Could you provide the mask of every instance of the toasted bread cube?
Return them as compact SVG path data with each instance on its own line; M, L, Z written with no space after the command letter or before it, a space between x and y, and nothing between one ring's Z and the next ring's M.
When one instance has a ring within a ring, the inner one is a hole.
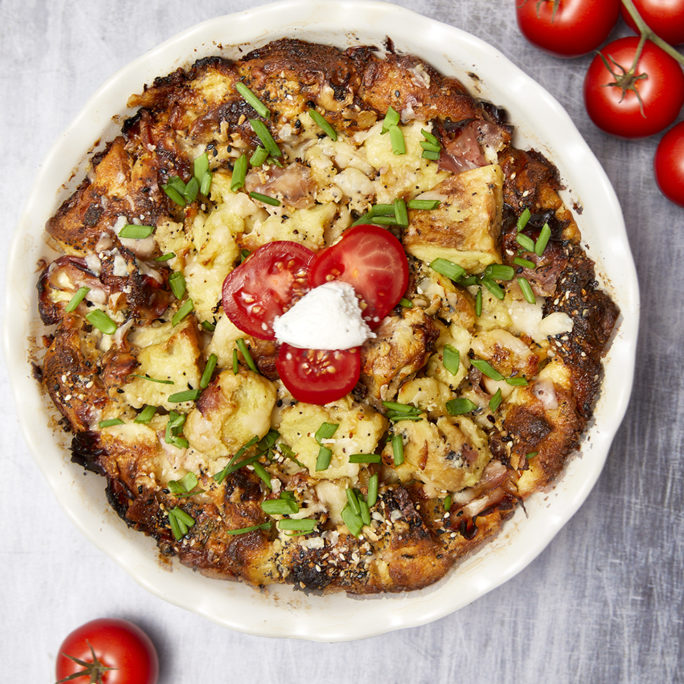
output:
M501 228L503 173L498 163L451 176L434 188L434 196L441 199L440 207L431 211L409 211L409 226L402 240L407 251L427 264L438 258L446 259L459 265L471 273L479 273L489 264L501 261L497 244Z

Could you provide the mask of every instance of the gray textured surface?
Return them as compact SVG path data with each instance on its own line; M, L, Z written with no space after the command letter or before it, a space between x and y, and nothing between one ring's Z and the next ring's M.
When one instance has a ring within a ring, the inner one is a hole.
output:
M79 623L103 614L130 617L148 629L160 647L163 683L312 681L327 682L682 682L683 592L683 451L684 377L682 275L684 256L684 211L666 201L656 189L650 166L657 139L622 141L598 132L583 111L581 85L588 58L562 62L527 45L515 27L514 0L431 0L398 3L466 30L490 42L555 95L566 108L610 176L622 204L639 274L643 306L635 391L600 481L583 507L540 557L513 581L437 623L356 643L323 645L249 637L218 626L149 595L77 532L62 512L31 459L14 417L4 369L0 377L0 443L3 459L0 502L3 542L0 553L3 617L0 642L3 683L52 681L52 664L62 636ZM0 230L8 242L38 166L56 137L105 78L158 42L199 21L250 6L235 0L140 2L0 0L2 172L3 215Z

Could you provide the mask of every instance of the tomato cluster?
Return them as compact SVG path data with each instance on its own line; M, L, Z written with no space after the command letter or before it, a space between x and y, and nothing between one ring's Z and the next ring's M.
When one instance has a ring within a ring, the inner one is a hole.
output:
M586 109L593 122L604 131L627 138L645 137L661 132L676 120L684 102L684 74L680 65L684 63L684 57L671 46L684 43L684 0L522 0L516 0L517 23L525 37L535 45L562 57L578 56L599 48L608 37L620 14L631 28L640 35L617 39L604 46L591 62L584 79L584 97ZM667 197L681 204L684 193L684 182L678 169L683 165L681 140L684 135L679 124L660 143L655 159L656 175L660 188Z
M370 329L377 328L388 313L398 304L408 285L408 265L405 253L399 240L386 229L373 225L358 225L347 230L339 242L317 253L298 243L287 241L275 241L261 246L242 264L229 273L223 284L222 301L224 311L233 324L244 332L259 339L275 340L274 320L294 305L309 290L332 280L338 280L352 285L361 303L363 319ZM358 348L339 350L302 349L283 343L278 348L276 368L282 381L296 399L309 403L324 404L346 395L359 382L361 362Z

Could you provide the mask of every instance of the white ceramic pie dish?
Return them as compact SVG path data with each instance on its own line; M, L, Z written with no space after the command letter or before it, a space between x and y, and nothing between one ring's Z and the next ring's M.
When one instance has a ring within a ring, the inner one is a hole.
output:
M638 285L620 208L607 177L570 119L557 101L492 47L462 31L393 5L381 3L291 0L207 21L165 42L118 72L97 92L57 142L40 171L15 235L9 261L6 304L5 351L17 409L27 442L62 506L82 531L145 587L167 600L233 628L254 634L328 641L351 640L430 622L457 610L514 576L536 557L582 504L599 476L613 438L626 409L632 383L639 312ZM220 53L232 57L279 37L296 37L345 47L356 44L382 44L388 34L398 50L417 54L442 71L459 78L475 94L506 108L516 129L516 145L537 148L555 162L568 189L569 203L580 202L584 212L576 218L603 284L622 310L619 328L605 361L605 380L592 423L581 445L581 455L573 457L553 490L533 496L505 526L503 532L433 586L417 592L360 599L344 595L308 596L284 586L260 592L242 584L208 579L184 567L161 562L154 541L127 528L105 501L103 479L92 474L84 478L80 467L69 463L68 436L52 428L54 417L31 372L26 341L38 328L35 294L36 262L49 253L41 235L45 222L83 177L86 158L95 140L112 138L117 130L111 116L130 113L125 108L127 97L157 77L209 54Z

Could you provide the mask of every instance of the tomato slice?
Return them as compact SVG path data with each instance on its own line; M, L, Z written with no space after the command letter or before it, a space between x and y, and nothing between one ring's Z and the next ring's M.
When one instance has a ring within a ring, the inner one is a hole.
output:
M349 393L357 383L360 376L360 353L358 347L346 350L318 350L297 348L284 343L280 346L276 363L276 368L283 383L297 400L309 403L322 405L340 398Z
M308 275L309 265L315 254L309 249L298 243L290 241L274 241L260 247L242 264L229 273L223 282L222 297L223 309L230 320L242 331L260 339L271 340L275 338L272 326L274 318L288 309L309 290Z
M362 301L363 318L372 329L378 327L383 318L397 305L407 288L409 275L407 258L399 240L386 229L372 225L360 225L349 229L344 233L340 241L318 253L310 265L309 282L313 288L331 280L340 280L351 284Z

